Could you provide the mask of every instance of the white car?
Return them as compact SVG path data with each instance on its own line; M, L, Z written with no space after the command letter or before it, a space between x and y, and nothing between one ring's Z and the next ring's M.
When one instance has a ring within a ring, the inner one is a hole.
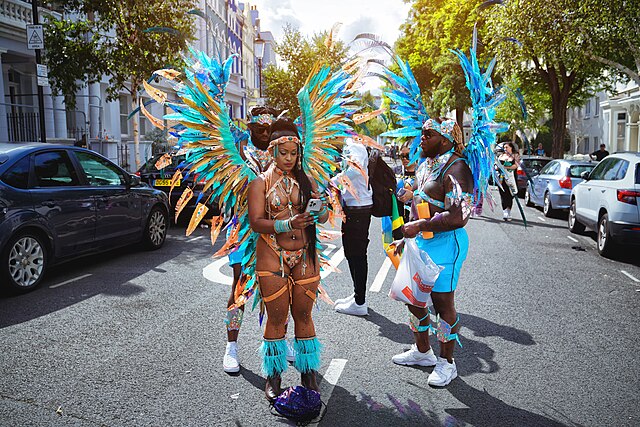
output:
M600 254L604 256L612 255L617 246L623 244L640 245L640 153L636 152L616 153L606 157L590 172L583 173L583 181L574 187L571 194L568 224L571 232L580 233L587 227L597 232L597 247Z

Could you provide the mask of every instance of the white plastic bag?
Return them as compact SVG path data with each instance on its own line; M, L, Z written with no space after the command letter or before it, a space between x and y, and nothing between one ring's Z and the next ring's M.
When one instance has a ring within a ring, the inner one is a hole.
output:
M444 268L436 265L425 251L419 249L414 239L404 238L404 249L396 275L390 289L389 297L395 300L419 307L423 308L427 306L430 300L431 291L440 273Z

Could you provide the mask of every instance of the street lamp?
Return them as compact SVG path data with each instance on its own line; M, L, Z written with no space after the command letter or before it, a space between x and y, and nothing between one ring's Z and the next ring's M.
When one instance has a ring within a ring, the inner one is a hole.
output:
M258 62L259 91L259 97L262 98L262 60L264 56L265 40L260 37L260 33L258 33L257 37L254 41L254 54Z

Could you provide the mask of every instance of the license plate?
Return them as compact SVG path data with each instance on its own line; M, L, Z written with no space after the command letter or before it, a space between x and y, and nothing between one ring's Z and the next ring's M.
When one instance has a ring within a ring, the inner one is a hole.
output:
M154 186L171 186L171 179L155 179L154 182ZM181 182L182 181L178 180L175 182L175 186L180 186Z

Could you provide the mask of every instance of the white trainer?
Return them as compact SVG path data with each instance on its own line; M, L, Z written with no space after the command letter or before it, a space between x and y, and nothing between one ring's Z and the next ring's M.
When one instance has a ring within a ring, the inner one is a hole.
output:
M447 385L454 379L457 377L457 370L454 359L452 363L450 363L444 358L438 357L437 362L434 369L428 378L427 382L430 386L434 386L443 387Z
M287 345L286 360L289 362L295 362L296 354L292 341L287 341Z
M237 342L227 342L226 349L223 361L223 367L225 372L230 373L235 373L239 372L240 368L239 359L237 353Z
M366 302L361 305L356 304L355 299L345 303L334 306L335 311L339 313L352 315L359 316L368 316L368 306Z
M342 305L348 302L355 300L355 294L351 294L350 296L336 300L334 303L334 307L338 305Z
M431 347L427 352L423 353L419 351L416 344L413 344L409 350L399 354L393 356L392 361L397 364L402 365L434 366L436 365L437 359Z

